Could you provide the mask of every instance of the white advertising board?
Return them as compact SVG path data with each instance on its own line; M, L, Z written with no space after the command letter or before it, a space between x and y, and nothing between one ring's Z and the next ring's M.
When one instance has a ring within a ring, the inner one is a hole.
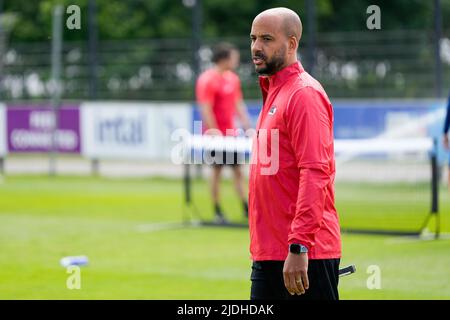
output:
M108 159L153 159L170 160L171 146L176 143L171 141L171 133L178 128L189 128L190 123L191 111L188 104L166 103L102 102L89 102L81 105L81 119L82 153L86 158Z

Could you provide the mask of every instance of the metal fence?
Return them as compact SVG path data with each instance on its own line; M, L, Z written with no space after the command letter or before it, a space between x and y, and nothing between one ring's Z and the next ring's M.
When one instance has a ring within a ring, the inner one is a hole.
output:
M315 41L313 74L323 85L331 98L417 98L436 97L436 68L432 32L424 31L365 31L348 33L318 33ZM145 39L122 41L99 41L96 56L98 64L96 68L96 98L104 100L193 100L195 74L192 61L192 43L190 38L184 39ZM52 86L50 81L51 59L51 41L47 43L9 43L4 50L1 92L2 100L50 100ZM83 100L90 99L89 88L91 73L87 41L85 42L65 42L63 48L63 76L64 83L63 100ZM242 82L245 99L259 99L260 95L257 80L250 57L250 42L248 37L228 39L205 39L198 54L202 71L210 66L211 46L221 40L226 40L235 44L241 51L241 65L238 71ZM445 31L441 40L441 52L444 95L450 88L450 31ZM308 40L306 34L301 43L299 53L300 58L309 69L312 61L306 61Z

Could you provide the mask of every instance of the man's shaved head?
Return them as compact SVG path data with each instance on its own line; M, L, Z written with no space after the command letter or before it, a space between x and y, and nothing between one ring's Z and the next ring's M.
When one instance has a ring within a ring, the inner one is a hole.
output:
M282 7L272 8L264 11L257 15L254 20L262 18L269 18L274 17L282 21L281 22L280 26L286 37L294 36L299 42L302 35L302 23L300 18L297 13L290 9Z
M297 61L297 51L302 34L302 23L297 13L287 8L280 7L266 10L257 15L253 21L250 36L252 41L251 50L256 72L262 75L271 75L285 67Z

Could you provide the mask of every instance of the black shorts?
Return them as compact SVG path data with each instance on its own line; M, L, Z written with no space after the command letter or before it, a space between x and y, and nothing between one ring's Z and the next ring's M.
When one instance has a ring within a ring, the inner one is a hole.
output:
M303 295L290 295L284 284L283 273L284 261L253 261L251 277L252 284L251 289L251 300L339 300L338 288L339 274L339 267L340 259L323 259L318 260L309 260L308 265L308 273L309 287Z
M237 166L241 164L245 164L245 154L235 151L236 152L218 151L212 150L205 152L205 157L204 161L208 164L215 166L221 166L226 165L233 166Z

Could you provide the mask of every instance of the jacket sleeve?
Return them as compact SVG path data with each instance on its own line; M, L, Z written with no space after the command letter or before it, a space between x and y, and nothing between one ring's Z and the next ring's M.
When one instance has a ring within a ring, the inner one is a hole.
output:
M334 169L333 125L333 118L332 107L328 100L322 93L311 87L306 87L298 91L292 96L285 113L285 121L291 145L294 151L299 172L299 184L295 214L288 239L289 243L299 243L306 246L310 250L315 244L315 234L321 229L327 190L327 186L331 183L330 171Z

